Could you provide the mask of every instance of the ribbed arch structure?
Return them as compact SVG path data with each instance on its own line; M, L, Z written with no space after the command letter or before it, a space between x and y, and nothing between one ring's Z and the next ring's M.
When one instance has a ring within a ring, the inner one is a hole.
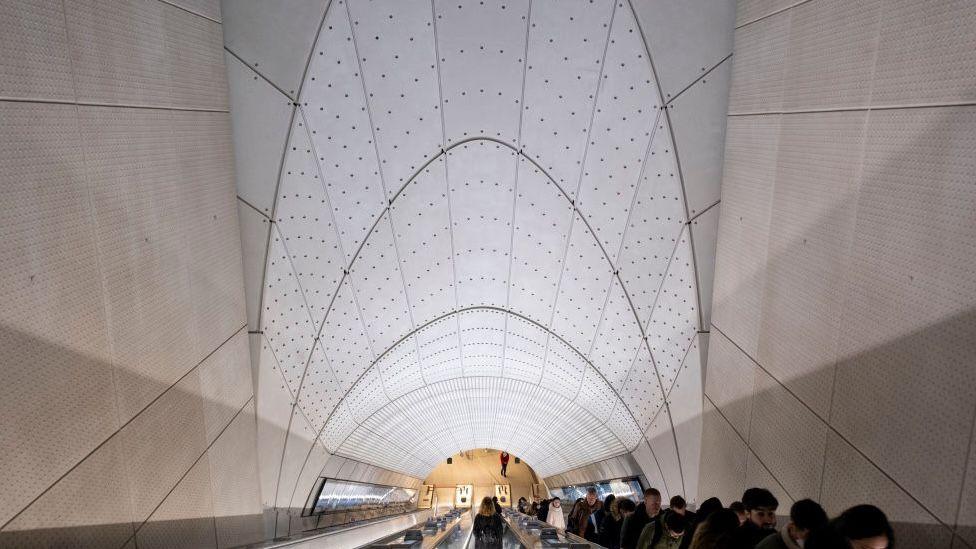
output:
M666 440L675 493L682 490L681 449L667 399L680 374L700 392L700 356L695 347L702 320L690 216L666 107L634 9L629 2L526 0L507 2L388 1L329 2L308 53L307 66L296 86L255 62L248 67L294 103L273 199L248 205L271 220L260 301L261 365L278 371L295 409L288 427L315 433L300 470L316 468L315 453L336 454L422 478L445 457L473 447L503 448L526 459L543 477L628 452L651 453L649 476L669 477L654 448ZM278 491L295 491L297 486L279 478ZM247 54L233 51L233 36L227 50L247 64ZM283 464L295 449L282 448Z

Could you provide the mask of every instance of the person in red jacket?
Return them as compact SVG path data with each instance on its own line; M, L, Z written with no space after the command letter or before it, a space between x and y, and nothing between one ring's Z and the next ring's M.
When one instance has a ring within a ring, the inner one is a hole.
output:
M501 476L507 477L507 467L510 457L508 453L504 451L500 453L501 472Z

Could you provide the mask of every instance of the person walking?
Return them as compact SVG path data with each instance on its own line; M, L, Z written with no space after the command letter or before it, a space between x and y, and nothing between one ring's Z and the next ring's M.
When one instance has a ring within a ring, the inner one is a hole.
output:
M507 478L507 468L509 461L510 457L508 453L503 450L500 455L501 472L501 476Z
M494 503L490 497L485 496L482 501L474 521L473 530L473 535L475 539L475 549L502 549L502 544L503 532L504 526L500 515L496 513Z

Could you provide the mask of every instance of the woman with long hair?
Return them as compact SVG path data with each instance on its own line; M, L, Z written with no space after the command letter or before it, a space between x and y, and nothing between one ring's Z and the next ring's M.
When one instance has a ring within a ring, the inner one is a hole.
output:
M474 521L473 530L476 549L501 549L504 526L500 515L496 512L494 503L490 497L485 496L482 501Z

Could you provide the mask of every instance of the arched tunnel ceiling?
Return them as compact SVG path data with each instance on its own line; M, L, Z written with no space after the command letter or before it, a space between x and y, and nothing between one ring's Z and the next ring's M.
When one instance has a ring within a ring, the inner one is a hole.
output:
M278 369L296 406L327 451L422 478L445 457L467 448L500 447L524 458L544 476L636 449L654 424L671 422L665 398L683 368L700 376L699 353L689 353L703 324L692 220L718 199L717 182L683 183L667 101L725 60L731 45L695 49L663 71L675 75L665 92L655 76L637 3L586 0L486 1L387 1L328 2L286 3L274 17L287 23L276 34L258 25L261 7L224 8L235 122L284 152L273 169L238 161L241 199L271 220L260 300L261 365ZM241 86L260 77L277 90L247 91L250 108L240 109ZM284 30L284 46L264 52L262 42ZM255 151L235 133L238 156ZM703 145L695 139L682 161Z

